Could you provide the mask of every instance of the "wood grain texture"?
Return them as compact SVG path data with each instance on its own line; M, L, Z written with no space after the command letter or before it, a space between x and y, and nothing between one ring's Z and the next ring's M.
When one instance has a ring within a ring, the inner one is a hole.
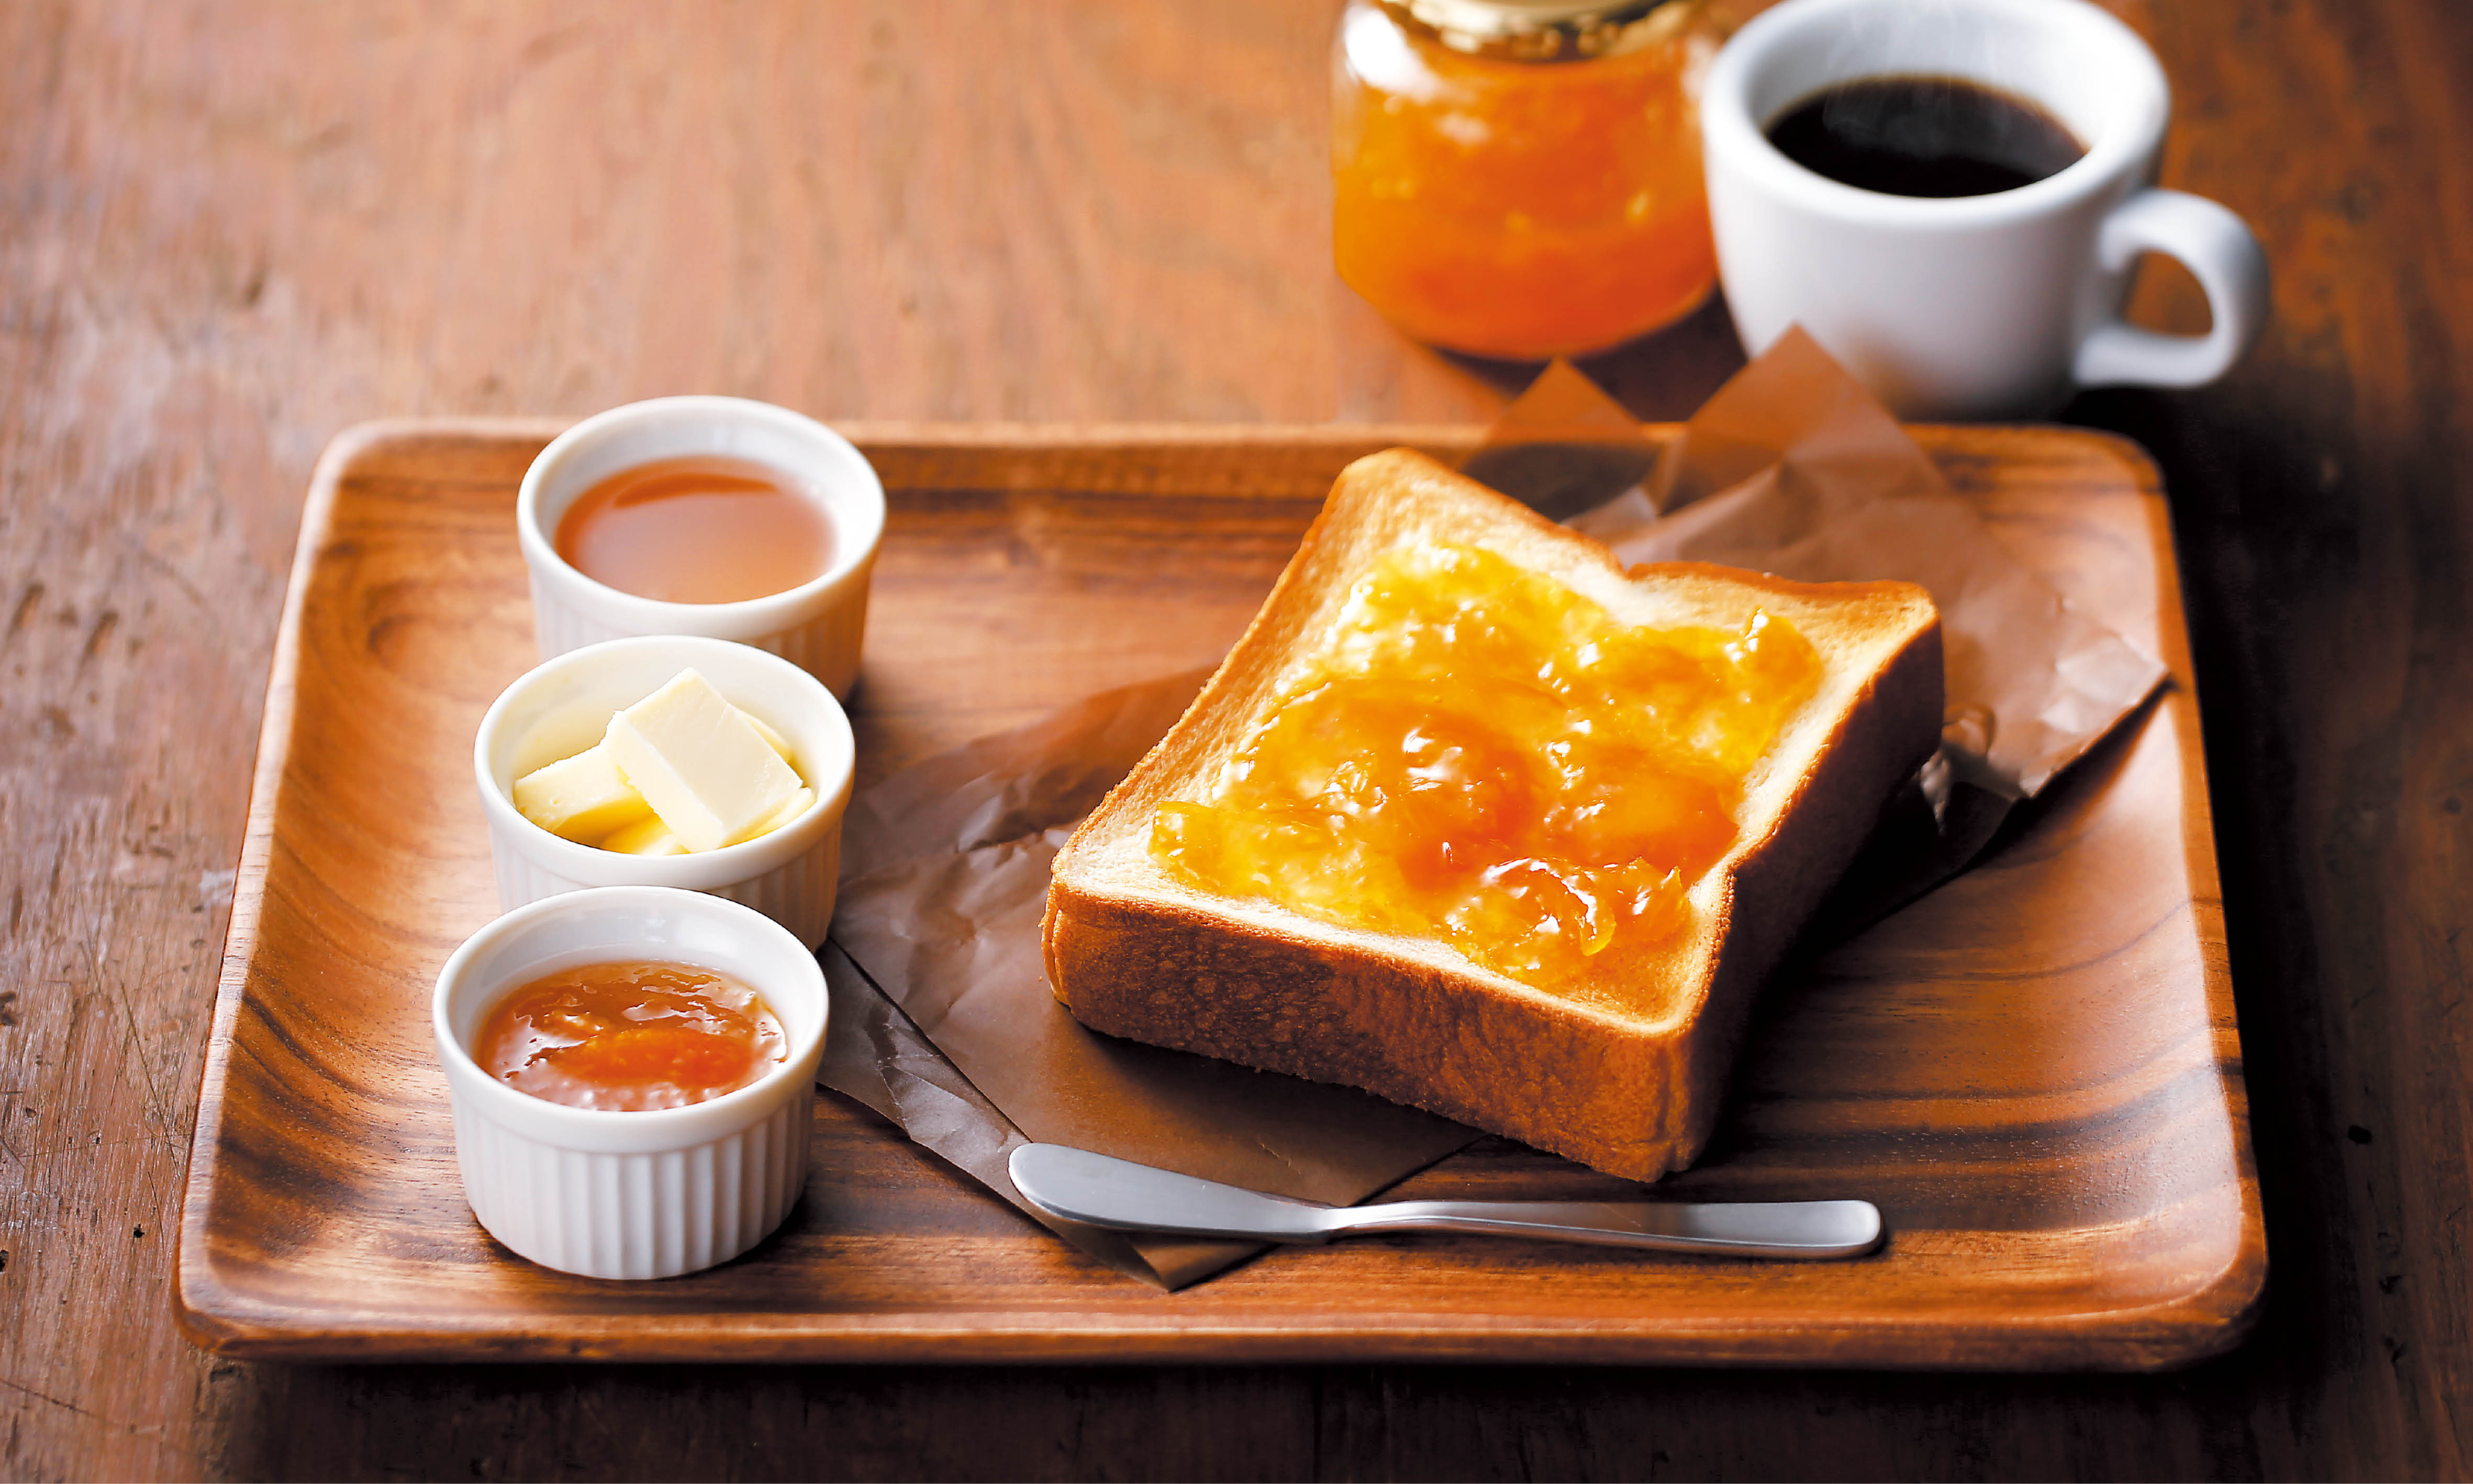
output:
M2150 465L2117 442L2069 430L1942 430L1930 437L2031 566L2054 575L2105 566L2080 599L2144 647L2182 661L2173 685L2053 794L1979 871L1785 976L1753 1016L1757 1031L1709 1154L1664 1188L1717 1199L1874 1198L1893 1233L1882 1257L1822 1266L1655 1258L1460 1237L1386 1239L1271 1253L1234 1274L1167 1297L1107 1272L982 1193L964 1191L862 1109L823 1099L806 1200L750 1258L660 1284L583 1281L507 1258L465 1209L425 1008L438 966L496 910L468 752L481 711L532 659L514 492L543 429L409 422L347 435L313 485L277 651L184 1206L178 1303L192 1336L234 1354L314 1357L946 1360L1373 1359L1671 1361L2144 1369L2220 1353L2247 1332L2266 1271L2192 697L2160 495ZM1249 619L1347 460L1405 437L1455 453L1473 437L1435 430L1131 431L876 435L852 430L885 476L889 512L853 723L869 777L1103 688L1209 662ZM1624 1184L1509 1144L1421 1174L1402 1193L1609 1200Z
M338 428L383 415L585 412L663 391L736 391L835 419L1484 420L1525 373L1431 355L1401 341L1332 280L1324 249L1322 68L1331 0L1074 4L394 0L24 0L0 10L0 1472L26 1477L444 1475L2451 1477L2473 1472L2473 1285L2461 1257L2473 1189L2473 970L2462 935L2473 892L2473 519L2461 476L2473 456L2473 14L2455 0L2109 0L2160 52L2176 95L2164 180L2224 201L2258 227L2276 271L2274 321L2251 360L2214 389L2083 397L2067 417L2133 434L2163 466L2187 583L2274 1277L2259 1338L2225 1360L2161 1380L1447 1368L312 1368L210 1359L172 1328L167 1229L177 1208L268 661L310 466ZM1718 308L1591 368L1647 418L1683 415L1741 360ZM2146 320L2186 331L2205 314L2184 275L2150 268L2137 299Z

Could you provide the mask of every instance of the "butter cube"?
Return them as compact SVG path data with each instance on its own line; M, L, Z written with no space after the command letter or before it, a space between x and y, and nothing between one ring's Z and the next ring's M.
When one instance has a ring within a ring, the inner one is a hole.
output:
M615 831L600 842L600 850L643 856L674 855L687 853L685 847L661 819L648 811L643 818Z
M709 850L743 840L759 831L804 785L800 778L741 713L694 670L688 668L645 699L612 716L603 743L618 769L689 851Z
M748 838L757 837L787 825L804 813L815 802L816 795L812 788L803 786L753 832Z
M780 732L760 718L742 710L739 713L781 758L795 768L796 762L791 744Z
M517 778L513 790L516 808L533 823L570 841L589 845L619 828L654 816L644 796L623 777L607 748L597 746Z

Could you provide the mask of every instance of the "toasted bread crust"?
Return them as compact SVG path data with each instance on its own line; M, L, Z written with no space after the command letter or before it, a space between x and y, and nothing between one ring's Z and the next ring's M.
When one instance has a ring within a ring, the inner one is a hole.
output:
M1806 585L1689 562L1622 572L1607 549L1413 453L1396 449L1352 465L1253 623L1184 718L1077 831L1056 861L1043 933L1047 971L1056 995L1092 1029L1319 1080L1354 1085L1639 1180L1687 1165L1707 1142L1755 993L1863 841L1883 803L1932 752L1941 723L1941 662L1937 615L1921 590L1903 584ZM1416 539L1475 541L1611 600L1745 614L1756 605L1786 612L1824 656L1825 684L1771 754L1778 767L1746 786L1742 839L1692 893L1695 921L1658 984L1617 987L1595 1001L1542 992L1474 965L1439 944L1338 928L1267 903L1216 898L1171 881L1148 860L1148 826L1159 802L1202 778L1240 742L1286 664L1316 646L1347 586L1375 553Z

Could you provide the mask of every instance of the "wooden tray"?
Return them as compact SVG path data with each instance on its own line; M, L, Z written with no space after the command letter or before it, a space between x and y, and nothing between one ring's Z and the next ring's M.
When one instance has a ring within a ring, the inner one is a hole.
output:
M1673 1187L1722 1196L1866 1194L1884 1206L1894 1235L1882 1255L1847 1264L1766 1265L1424 1234L1279 1252L1174 1296L1097 1268L852 1102L821 1096L807 1196L779 1236L721 1270L657 1283L594 1282L540 1270L495 1248L465 1208L425 1016L432 977L456 943L493 916L492 881L468 756L480 712L534 658L512 510L519 475L555 424L426 420L359 428L328 450L310 492L272 680L183 1209L177 1308L193 1340L223 1352L283 1357L1236 1361L1390 1358L2056 1368L2158 1368L2230 1348L2254 1319L2266 1267L2195 706L2168 524L2153 467L2121 441L2059 428L1921 430L1921 438L2020 553L2171 665L2174 683L2055 789L1995 858L1770 993L1717 1143ZM884 475L891 502L857 708L862 780L1094 690L1215 659L1252 613L1343 462L1398 442L1454 456L1474 440L1457 429L876 429L852 430ZM1617 1184L1525 1148L1489 1140L1407 1183L1401 1194L1603 1198Z

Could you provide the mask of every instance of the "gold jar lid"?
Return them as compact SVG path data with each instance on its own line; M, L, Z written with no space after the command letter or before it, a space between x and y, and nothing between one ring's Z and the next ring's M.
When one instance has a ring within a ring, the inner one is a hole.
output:
M1700 0L1375 0L1381 9L1408 30L1464 54L1532 62L1577 60L1620 55L1667 38L1679 32L1700 7Z

